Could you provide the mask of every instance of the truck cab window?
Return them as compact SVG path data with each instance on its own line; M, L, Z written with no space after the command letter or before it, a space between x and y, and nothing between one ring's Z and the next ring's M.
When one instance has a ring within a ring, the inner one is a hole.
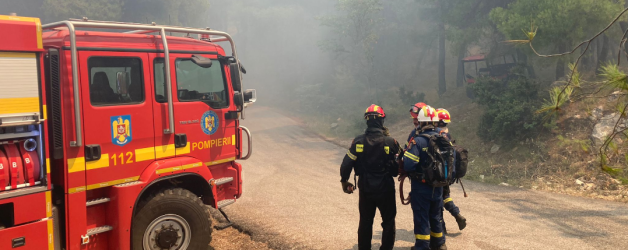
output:
M154 60L154 78L155 94L155 98L156 102L162 103L166 103L167 101L166 90L164 66L164 59L162 58L157 58L155 59Z
M91 104L94 106L100 106L119 105L140 103L144 101L144 83L142 77L141 59L137 58L103 57L90 57L88 61L90 79L90 83L89 87Z
M212 60L212 66L208 68L204 68L196 64L191 59L177 59L175 63L176 68L177 90L176 94L180 102L201 101L206 103L211 107L216 109L228 107L229 105L225 79L222 65L216 60Z

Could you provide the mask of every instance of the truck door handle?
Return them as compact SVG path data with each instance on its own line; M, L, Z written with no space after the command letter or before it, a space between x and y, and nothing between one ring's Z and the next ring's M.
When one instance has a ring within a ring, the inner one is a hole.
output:
M92 144L90 145L86 145L85 148L85 161L93 161L101 159L101 149L100 145L96 144Z
M186 134L175 134L175 148L181 148L187 146L187 138Z

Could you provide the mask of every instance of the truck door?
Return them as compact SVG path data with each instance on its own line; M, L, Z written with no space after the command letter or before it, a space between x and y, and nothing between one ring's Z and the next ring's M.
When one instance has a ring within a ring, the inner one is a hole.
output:
M192 58L193 54L171 54L171 63L174 106L175 127L176 137L186 136L188 142L186 146L177 148L176 156L188 155L200 160L208 166L214 165L235 160L236 152L236 119L225 120L225 115L232 106L233 91L229 88L225 77L227 68L217 60L217 55L205 54L196 56L211 59L211 66L196 64ZM156 69L161 67L156 65Z
M80 77L83 108L83 119L86 171L87 190L138 180L142 171L155 159L154 139L152 86L150 80L148 54L139 52L117 52L81 51L79 55L81 72Z

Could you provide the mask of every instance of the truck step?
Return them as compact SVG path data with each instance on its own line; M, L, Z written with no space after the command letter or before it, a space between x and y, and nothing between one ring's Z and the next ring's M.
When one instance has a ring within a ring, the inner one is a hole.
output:
M103 198L99 198L87 201L86 204L87 207L96 205L105 203L110 201L110 198L102 197Z
M94 235L106 232L113 230L113 228L112 226L104 225L106 226L102 226L93 228L87 230L87 232L86 236L88 237Z
M218 205L218 209L225 207L234 203L235 203L236 200L234 199L224 199L226 200L219 201L217 207Z
M235 179L232 177L224 177L219 179L218 178L215 182L215 185L218 186L228 183L233 181Z

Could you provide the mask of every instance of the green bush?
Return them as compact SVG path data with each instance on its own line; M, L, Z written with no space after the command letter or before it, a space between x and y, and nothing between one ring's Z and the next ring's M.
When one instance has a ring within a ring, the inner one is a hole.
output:
M472 87L476 96L475 101L483 107L485 111L477 132L479 136L485 140L511 141L522 139L535 130L540 122L539 118L535 112L538 108L539 99L538 92L539 87L537 83L521 75L515 75L505 80L501 80L489 78L480 78Z

